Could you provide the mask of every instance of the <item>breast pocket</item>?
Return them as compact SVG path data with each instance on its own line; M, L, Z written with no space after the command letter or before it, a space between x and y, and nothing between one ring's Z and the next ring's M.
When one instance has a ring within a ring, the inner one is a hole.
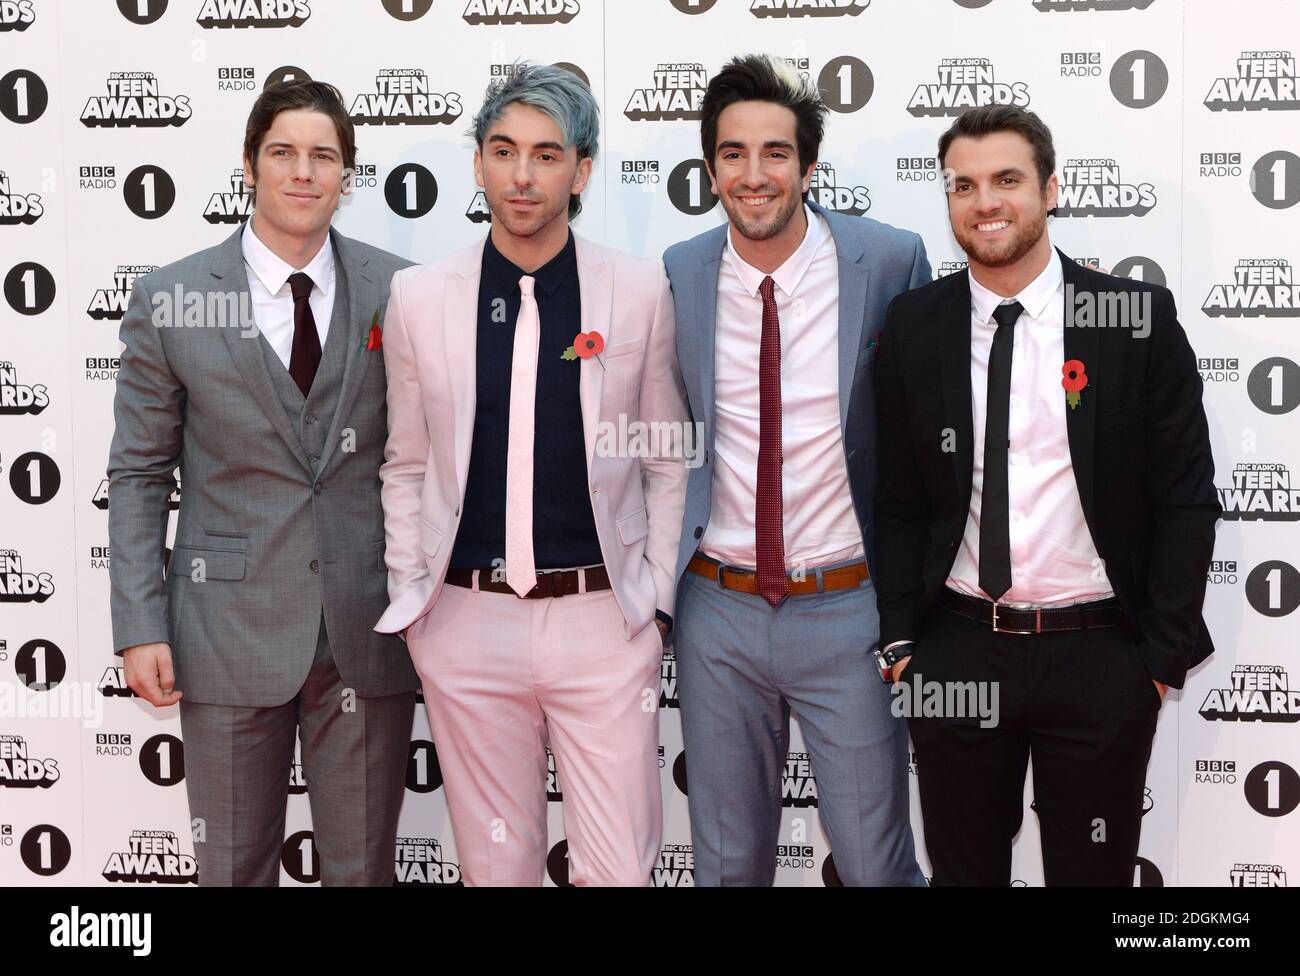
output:
M183 546L178 546L173 551L168 572L170 576L175 575L188 576L193 582L204 582L212 580L237 581L245 577L247 556L246 552Z
M1143 421L1147 415L1148 398L1144 397L1126 405L1099 415L1096 428L1097 432L1113 430Z

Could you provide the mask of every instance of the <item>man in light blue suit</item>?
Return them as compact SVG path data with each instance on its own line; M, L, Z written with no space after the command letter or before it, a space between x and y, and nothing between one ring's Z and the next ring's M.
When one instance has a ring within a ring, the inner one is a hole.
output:
M700 885L770 885L774 880L791 710L798 718L816 775L820 816L832 849L834 874L848 885L924 885L915 857L909 818L905 724L890 713L891 695L875 657L879 627L872 573L876 435L872 370L877 337L889 302L899 293L930 281L929 265L919 236L869 219L838 215L806 199L827 112L814 87L776 57L749 56L733 60L710 82L702 107L702 155L730 222L670 248L664 258L675 301L678 353L693 420L704 425L703 463L690 472L676 572L678 583L675 638L696 878Z

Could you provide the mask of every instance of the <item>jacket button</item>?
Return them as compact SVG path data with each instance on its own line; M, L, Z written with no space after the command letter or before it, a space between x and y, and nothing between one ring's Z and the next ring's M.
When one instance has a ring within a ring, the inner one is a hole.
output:
M320 460L320 455L313 453L308 455L310 461L315 462Z
M696 527L694 531L694 538L699 540L702 536L702 527Z
M323 492L323 486L319 483L315 483L313 486L313 493L318 495Z
M317 419L316 415L309 413L304 417L305 423L312 424L316 423Z
M309 568L312 573L318 573L319 571L318 561L314 559L309 563Z

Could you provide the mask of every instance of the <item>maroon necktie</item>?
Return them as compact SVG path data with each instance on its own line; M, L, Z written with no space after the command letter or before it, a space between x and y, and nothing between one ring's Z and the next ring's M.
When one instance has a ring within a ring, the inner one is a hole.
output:
M759 289L763 302L762 328L760 344L760 424L756 495L755 529L757 584L759 593L775 608L788 593L788 579L786 575L783 532L781 388L780 367L780 332L773 278L766 276Z
M321 348L314 318L309 302L309 298L313 285L311 278L303 272L296 272L288 277L294 304L294 330L289 369L290 375L304 396L308 395L321 359Z

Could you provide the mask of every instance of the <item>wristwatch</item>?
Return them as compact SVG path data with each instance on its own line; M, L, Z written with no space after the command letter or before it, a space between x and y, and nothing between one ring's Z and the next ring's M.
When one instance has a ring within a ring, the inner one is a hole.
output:
M911 656L914 648L914 642L910 641L894 642L886 649L877 648L874 652L881 680L889 684L892 680L892 669L895 664Z

